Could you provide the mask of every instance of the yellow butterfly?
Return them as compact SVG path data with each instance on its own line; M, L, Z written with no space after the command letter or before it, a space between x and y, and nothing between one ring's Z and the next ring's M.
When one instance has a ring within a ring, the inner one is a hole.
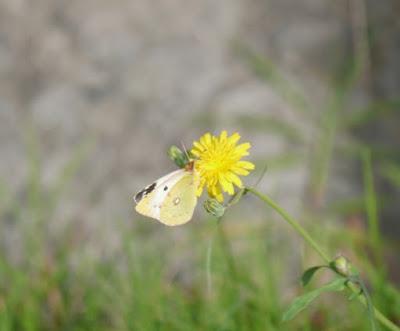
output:
M136 204L136 211L141 214L158 220L162 223L171 226L181 225L191 220L197 201L196 193L199 182L199 177L194 168L194 161L191 161L182 169L177 170L168 174L149 185L140 191L133 197Z

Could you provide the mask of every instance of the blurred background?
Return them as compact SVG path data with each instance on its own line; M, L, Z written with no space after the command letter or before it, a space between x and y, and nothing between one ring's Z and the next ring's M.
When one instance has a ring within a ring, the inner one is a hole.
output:
M369 330L364 308L338 294L326 295L291 322L281 324L282 313L296 294L304 292L298 281L304 269L322 262L272 210L250 195L228 211L219 227L199 203L192 223L172 229L134 213L133 196L140 188L176 168L165 154L171 144L191 146L204 132L237 131L253 145L248 159L256 164L256 170L244 180L253 186L267 164L267 171L258 186L297 218L332 256L342 252L360 269L377 307L391 319L400 323L400 240L400 15L400 1L344 0L223 0L219 1L173 0L165 1L115 0L48 1L4 0L0 2L0 330ZM329 280L330 272L323 272L309 285L310 289Z

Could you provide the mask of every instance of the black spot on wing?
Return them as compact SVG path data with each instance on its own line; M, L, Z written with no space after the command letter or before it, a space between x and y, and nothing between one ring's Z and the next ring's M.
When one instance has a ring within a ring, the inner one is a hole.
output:
M145 188L139 192L134 196L134 201L137 203L139 203L143 198L145 196L152 192L155 188L156 186L156 182L153 183Z

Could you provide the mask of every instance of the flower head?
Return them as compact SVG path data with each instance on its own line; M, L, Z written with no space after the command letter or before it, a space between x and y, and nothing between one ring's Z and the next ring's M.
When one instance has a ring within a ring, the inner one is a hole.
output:
M236 145L240 138L239 134L235 133L229 137L226 131L222 131L220 136L212 136L209 132L202 136L199 140L194 142L191 154L196 157L195 168L198 172L200 177L200 183L198 189L197 195L200 196L205 186L207 187L208 194L220 202L224 200L223 191L233 196L234 192L234 185L240 188L244 185L239 177L248 175L250 170L254 169L254 164L240 159L249 154L247 150L251 147L250 143L244 143Z

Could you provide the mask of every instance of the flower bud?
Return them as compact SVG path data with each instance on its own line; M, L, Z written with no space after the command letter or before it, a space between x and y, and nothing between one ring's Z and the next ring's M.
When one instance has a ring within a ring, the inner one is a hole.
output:
M170 147L168 151L168 155L173 162L180 168L183 168L188 162L189 161L187 155L176 146L174 145Z
M345 276L347 277L351 275L352 267L351 269L351 264L348 259L347 259L343 256L339 255L339 256L335 258L332 262L332 265L333 267L340 275Z
M203 206L208 213L218 218L222 217L223 216L225 211L225 207L221 204L215 199L210 198L205 201Z

